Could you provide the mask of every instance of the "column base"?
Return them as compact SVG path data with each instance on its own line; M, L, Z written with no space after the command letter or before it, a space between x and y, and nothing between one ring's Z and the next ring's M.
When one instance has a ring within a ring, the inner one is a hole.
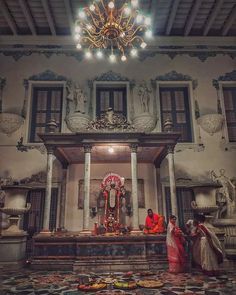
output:
M81 231L80 234L83 235L92 235L92 231L90 230L85 229Z
M42 229L39 234L51 234L51 231L48 229Z

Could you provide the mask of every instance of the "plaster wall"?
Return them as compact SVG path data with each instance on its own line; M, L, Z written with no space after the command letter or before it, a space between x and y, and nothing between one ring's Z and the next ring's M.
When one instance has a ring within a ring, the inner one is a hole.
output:
M131 59L126 63L111 64L103 61L85 61L79 62L71 57L53 55L49 58L35 54L28 57L23 57L16 62L12 57L0 56L0 77L6 78L6 85L3 90L3 112L20 112L23 105L25 90L23 84L23 79L28 79L31 75L38 74L47 70L51 70L57 74L62 75L79 83L89 97L89 90L87 81L111 70L135 81L137 86L143 80L149 81L157 76L173 71L191 76L192 79L197 80L198 84L191 99L193 104L195 98L199 102L200 114L217 113L217 93L211 81L236 69L236 62L228 56L218 55L214 57L209 57L204 63L197 58L181 55L177 55L173 60L162 54L142 61ZM236 177L236 144L228 149L222 140L222 130L211 136L200 128L200 137L196 134L197 142L193 145L178 145L175 153L176 177L188 177L201 180L209 179L209 171L214 170L218 173L219 169L224 168L227 176L231 178ZM26 120L22 127L10 136L0 133L0 177L11 176L15 179L20 179L46 169L46 155L35 149L24 152L18 152L15 146L22 135L25 139L27 124ZM82 212L77 209L78 187L78 180L83 174L83 165L72 165L69 170L67 193L66 216L66 225L69 229L74 230L81 226ZM146 207L157 208L153 197L154 172L152 165L143 165L139 171L139 177L145 179L145 191L147 198ZM110 165L103 165L93 164L90 177L101 177L111 170ZM128 164L121 164L112 166L112 171L127 177L130 173L130 168ZM140 103L137 94L137 88L134 88L134 109L136 114L140 112ZM165 159L161 166L161 178L165 180L168 176L168 166ZM198 131L198 126L192 112L192 121ZM140 210L140 220L142 221L146 213ZM203 144L204 148L198 147L199 143ZM150 107L153 108L153 95Z

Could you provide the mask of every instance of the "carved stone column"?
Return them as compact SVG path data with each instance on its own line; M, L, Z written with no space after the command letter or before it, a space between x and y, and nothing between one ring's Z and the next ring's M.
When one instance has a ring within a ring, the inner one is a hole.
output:
M172 146L168 146L168 156L167 154L168 162L169 172L170 190L171 202L172 214L175 214L173 215L178 216L177 200L176 193L176 185L175 176L174 159L174 147Z
M61 190L60 207L59 223L59 227L61 230L65 230L65 211L66 197L66 193L67 175L67 170L68 164L63 164L62 167L62 177Z
M47 171L46 190L45 200L44 211L43 230L40 232L45 232L45 233L49 232L49 228L50 212L51 199L52 183L52 178L53 160L53 148L49 147L51 148L47 148Z
M131 150L131 168L132 186L132 196L133 214L133 228L132 233L137 233L141 232L139 229L139 218L138 199L138 190L137 171L137 150L138 146L137 144L133 144L130 146Z
M90 180L91 160L91 152L92 148L91 145L85 145L84 148L85 157L84 170L84 200L83 219L83 231L81 231L85 234L91 234L91 232L89 229L89 222L90 210L89 206L90 190Z

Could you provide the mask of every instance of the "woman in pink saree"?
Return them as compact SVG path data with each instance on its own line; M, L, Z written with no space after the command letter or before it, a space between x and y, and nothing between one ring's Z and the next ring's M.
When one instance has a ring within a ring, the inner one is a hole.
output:
M183 233L179 227L177 227L176 222L176 218L174 215L170 215L169 221L167 229L167 236L166 240L167 246L167 250L169 265L169 271L172 273L178 273L183 272L185 271L186 257L185 251L184 248L185 239L184 238Z

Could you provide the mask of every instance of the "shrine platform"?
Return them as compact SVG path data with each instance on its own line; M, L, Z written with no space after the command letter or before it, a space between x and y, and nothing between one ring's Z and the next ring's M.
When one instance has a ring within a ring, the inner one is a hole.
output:
M34 242L33 256L31 265L33 269L48 270L71 270L83 272L99 272L128 271L136 271L149 270L166 269L168 265L167 259L166 242L166 234L158 235L113 235L83 236L73 232L67 232L60 234L39 234L33 238Z

